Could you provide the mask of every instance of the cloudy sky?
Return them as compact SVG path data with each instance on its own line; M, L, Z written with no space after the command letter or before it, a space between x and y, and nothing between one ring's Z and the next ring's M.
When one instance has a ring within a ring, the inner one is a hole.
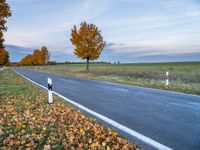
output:
M33 49L39 48L44 45L48 47L51 53L51 60L62 61L80 61L73 54L73 50L74 48L70 41L71 28L75 25L79 25L83 21L95 24L102 30L102 34L107 43L107 44L99 60L100 61L142 62L154 62L177 61L200 61L200 0L7 0L10 5L13 14L11 18L8 19L8 31L5 35L5 44L10 53L11 61L18 61L26 55L32 53Z

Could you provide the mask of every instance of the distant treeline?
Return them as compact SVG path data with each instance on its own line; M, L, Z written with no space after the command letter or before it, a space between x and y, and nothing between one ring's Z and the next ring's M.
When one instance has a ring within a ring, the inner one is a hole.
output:
M33 66L48 65L54 65L69 64L86 64L86 62L73 62L67 61L63 62L49 61L49 57L48 57L48 61L47 59L44 59L45 58L41 56L45 55L40 51L40 56L38 59L37 55L34 55L35 54L35 50L33 54L33 55L28 55L23 58L22 59L20 62L14 62L10 63L10 66ZM91 64L113 64L110 62L106 62L103 61L99 62L91 62ZM36 54L39 52L37 50ZM49 56L50 56L49 54L48 52L48 56ZM43 60L47 60L45 61Z
M52 65L63 64L86 64L86 62L69 62L71 61L62 62L50 61L49 60L48 65ZM106 62L100 61L102 62L89 62L92 64L111 64L111 62Z

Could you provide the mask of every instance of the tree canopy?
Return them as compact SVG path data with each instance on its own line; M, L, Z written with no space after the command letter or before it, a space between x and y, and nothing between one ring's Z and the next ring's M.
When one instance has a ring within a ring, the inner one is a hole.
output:
M43 46L41 49L42 53L42 58L43 62L41 63L46 64L47 64L49 60L50 56L50 52L49 54L47 47Z
M41 50L36 49L36 51L35 49L32 55L28 55L23 58L20 62L19 64L22 65L43 65L48 63L50 56L49 52L48 51L47 47L43 46L41 49Z
M87 24L86 22L82 22L80 26L80 28L78 31L76 26L73 27L71 35L71 39L70 39L75 48L74 54L78 56L79 58L88 60L87 61L87 71L89 68L89 60L93 60L98 59L105 45L105 41L103 41L103 36L102 38L101 32L96 25L92 24Z
M8 65L10 63L9 58L9 54L5 49L1 48L0 49L0 65Z
M9 5L6 2L6 0L0 0L0 65L8 65L10 63L9 58L9 54L4 48L4 44L3 46L4 41L4 37L3 39L4 34L3 34L6 30L7 32L7 27L5 26L6 22L6 19L11 16L11 13Z
M34 59L33 55L28 55L24 57L20 62L21 65L33 65L34 63Z
M4 40L3 36L3 32L7 31L7 27L5 26L6 22L6 19L11 16L11 13L9 5L6 3L6 0L0 0L0 48L4 48L3 44Z

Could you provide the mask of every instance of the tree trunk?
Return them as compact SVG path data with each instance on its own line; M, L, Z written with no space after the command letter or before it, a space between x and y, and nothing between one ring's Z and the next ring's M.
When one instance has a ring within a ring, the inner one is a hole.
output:
M89 58L87 58L87 68L86 69L88 73L89 71Z

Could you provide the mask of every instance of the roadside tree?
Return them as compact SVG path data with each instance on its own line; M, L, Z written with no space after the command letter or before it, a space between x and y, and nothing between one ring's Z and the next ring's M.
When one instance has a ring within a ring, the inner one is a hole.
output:
M76 26L73 27L71 35L71 39L70 39L75 48L74 54L78 56L78 57L82 59L86 59L87 65L87 71L89 71L89 60L93 60L98 59L105 45L105 41L103 41L103 36L102 38L101 32L98 28L98 27L93 24L87 24L86 22L82 22L80 26L80 28L78 31Z
M0 0L0 65L8 65L10 63L9 58L9 54L5 49L4 45L2 44L4 43L3 32L7 31L7 27L5 26L6 22L6 19L11 16L11 13L9 5L6 2L6 0Z
M5 49L1 48L0 49L0 65L9 65L10 61L9 60L9 54Z
M50 56L49 52L48 51L47 47L43 46L40 51L39 49L34 50L33 54L32 55L28 55L23 58L20 62L19 64L22 65L43 65L48 64Z
M35 50L34 51L33 55L34 65L42 65L43 64L42 55L42 51L41 51L37 49Z
M20 62L20 65L33 65L34 64L34 60L33 55L29 55L25 56Z
M48 47L43 46L41 49L42 55L43 64L48 64L50 58L50 54L47 48Z

